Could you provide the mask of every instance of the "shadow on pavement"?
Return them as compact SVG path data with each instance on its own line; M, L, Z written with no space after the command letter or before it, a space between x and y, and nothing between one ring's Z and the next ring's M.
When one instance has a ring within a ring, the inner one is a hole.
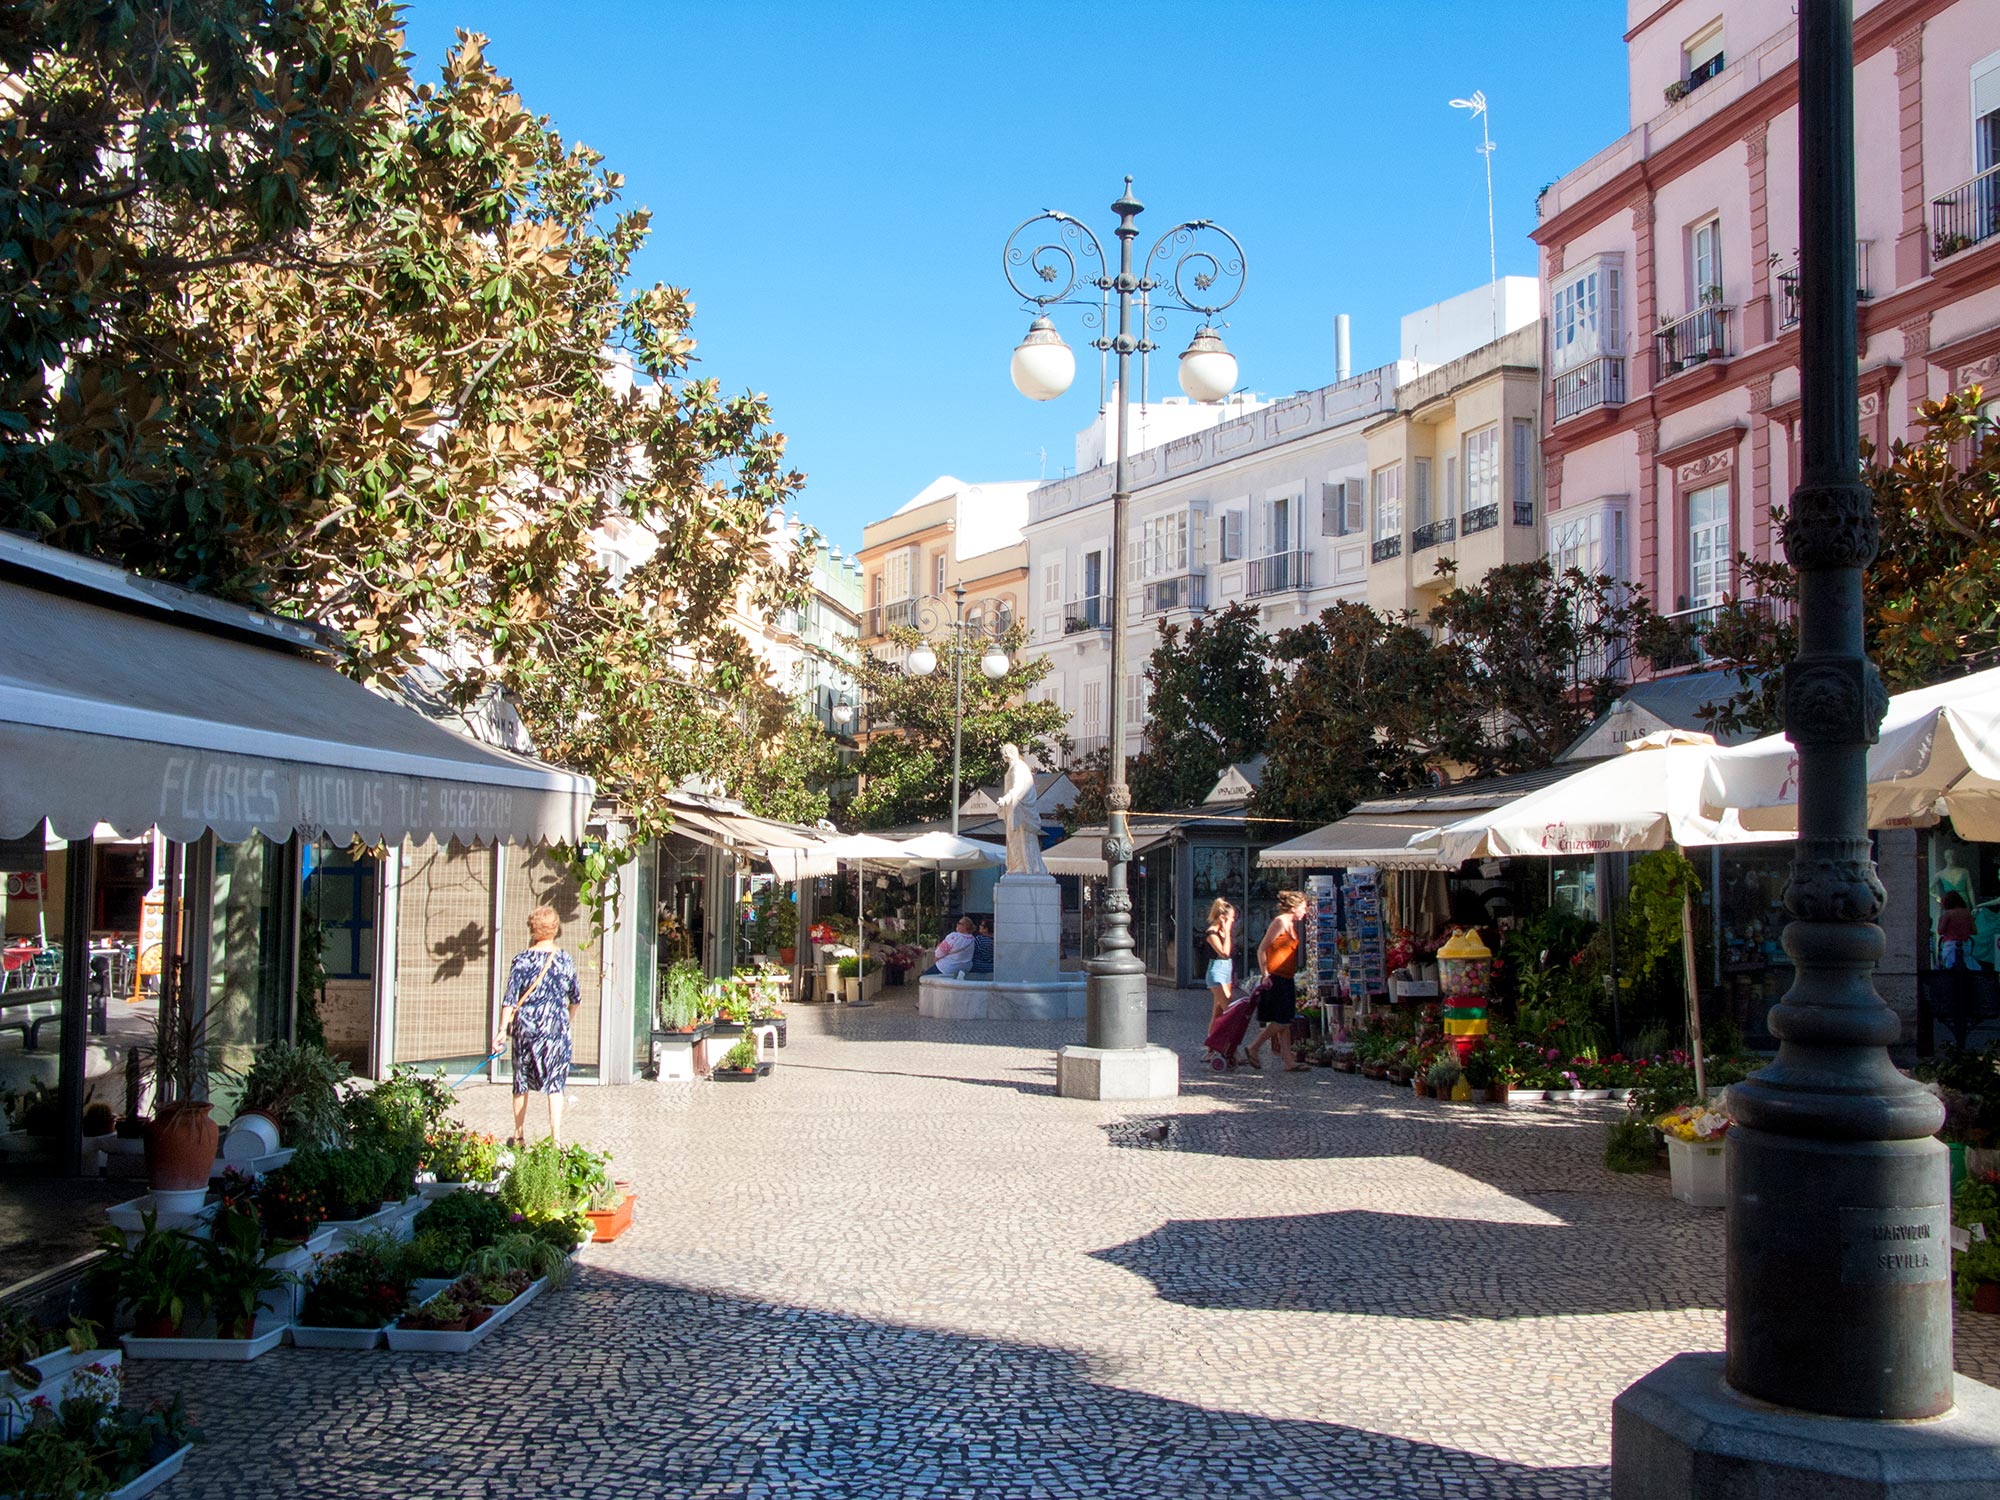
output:
M1162 1299L1201 1309L1346 1313L1433 1320L1474 1320L1722 1308L1720 1279L1690 1274L1666 1249L1635 1238L1629 1223L1594 1221L1533 1224L1410 1216L1359 1210L1321 1214L1206 1220L1169 1220L1156 1231L1091 1255L1151 1281ZM1540 1206L1561 1213L1560 1201Z
M593 1268L573 1290L545 1298L467 1356L344 1355L282 1349L254 1365L148 1366L134 1395L185 1390L208 1437L169 1492L176 1500L236 1500L249 1492L321 1500L331 1497L598 1496L814 1497L818 1500L1025 1500L1036 1497L1184 1500L1452 1496L1476 1500L1602 1495L1608 1483L1603 1467L1535 1468L1365 1429L1188 1404L1100 1383L1087 1360L1070 1352L714 1294Z

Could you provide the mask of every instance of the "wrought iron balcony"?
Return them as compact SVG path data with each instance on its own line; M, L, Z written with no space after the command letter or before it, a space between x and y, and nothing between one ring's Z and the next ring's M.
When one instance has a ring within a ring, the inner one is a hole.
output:
M1456 521L1448 517L1416 528L1410 534L1410 549L1413 554L1456 539Z
M1109 600L1102 594L1071 601L1064 608L1064 634L1071 635L1089 631L1108 629L1110 624Z
M1246 594L1250 597L1258 597L1291 590L1302 589L1307 586L1307 552L1293 551L1249 560Z
M2000 165L1996 165L1956 188L1932 201L1931 221L1933 259L1942 260L2000 234Z
M1774 276L1778 331L1782 332L1797 325L1800 319L1800 269L1796 259ZM1866 300L1870 297L1869 252L1872 241L1856 240L1857 300Z
M1718 302L1705 302L1691 312L1656 328L1653 338L1656 381L1663 381L1692 367L1726 356L1728 320L1734 309Z
M1468 536L1498 527L1500 520L1500 508L1497 502L1469 509L1462 516L1462 534Z
M1205 608L1205 577L1200 574L1188 574L1145 582L1142 591L1142 613L1150 615L1181 609L1201 610Z
M1061 757L1063 769L1073 770L1085 764L1092 756L1100 754L1108 748L1109 742L1108 734L1072 736L1068 752Z
M1399 557L1402 553L1402 536L1398 534L1379 538L1374 541L1371 548L1371 562L1380 563Z
M1555 421L1559 422L1597 408L1622 405L1626 399L1625 359L1623 355L1603 355L1556 375L1554 382Z
M915 598L892 602L883 607L883 619L885 628L891 629L903 627L911 627L915 625L919 601Z

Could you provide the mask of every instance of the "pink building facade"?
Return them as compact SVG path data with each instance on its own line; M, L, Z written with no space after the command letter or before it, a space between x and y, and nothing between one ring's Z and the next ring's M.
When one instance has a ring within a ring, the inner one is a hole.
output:
M1796 299L1798 173L1796 24L1789 0L1628 0L1631 131L1544 191L1537 230L1544 314L1543 413L1548 552L1557 563L1610 572L1644 588L1661 610L1698 613L1738 596L1736 555L1778 556L1770 506L1784 504L1797 475L1798 357ZM1855 34L1862 433L1879 447L1910 433L1918 404L1976 381L2000 398L2000 0L1858 0Z

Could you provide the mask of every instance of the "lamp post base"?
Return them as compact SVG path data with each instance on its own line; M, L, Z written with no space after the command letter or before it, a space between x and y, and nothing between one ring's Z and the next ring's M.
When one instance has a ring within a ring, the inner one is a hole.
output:
M1107 1101L1164 1099L1177 1096L1179 1073L1177 1054L1157 1044L1134 1048L1098 1048L1072 1044L1059 1050L1057 1058L1058 1093L1061 1097Z
M1955 1378L1955 1407L1940 1417L1914 1421L1869 1421L1808 1414L1751 1400L1727 1386L1721 1354L1682 1354L1624 1390L1613 1403L1611 1500L1904 1500L1973 1500L2000 1494L2000 1391L1965 1377Z

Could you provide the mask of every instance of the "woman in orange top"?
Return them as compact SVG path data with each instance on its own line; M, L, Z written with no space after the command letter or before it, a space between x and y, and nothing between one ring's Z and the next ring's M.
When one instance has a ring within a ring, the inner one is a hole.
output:
M1298 924L1306 909L1308 897L1299 890L1282 890L1277 895L1278 911L1257 949L1259 962L1269 979L1258 1003L1258 1019L1264 1028L1245 1051L1253 1066L1262 1066L1257 1050L1268 1040L1287 1071L1305 1071L1307 1066L1297 1061L1291 1049L1291 1034L1296 1015L1296 973L1299 943Z

